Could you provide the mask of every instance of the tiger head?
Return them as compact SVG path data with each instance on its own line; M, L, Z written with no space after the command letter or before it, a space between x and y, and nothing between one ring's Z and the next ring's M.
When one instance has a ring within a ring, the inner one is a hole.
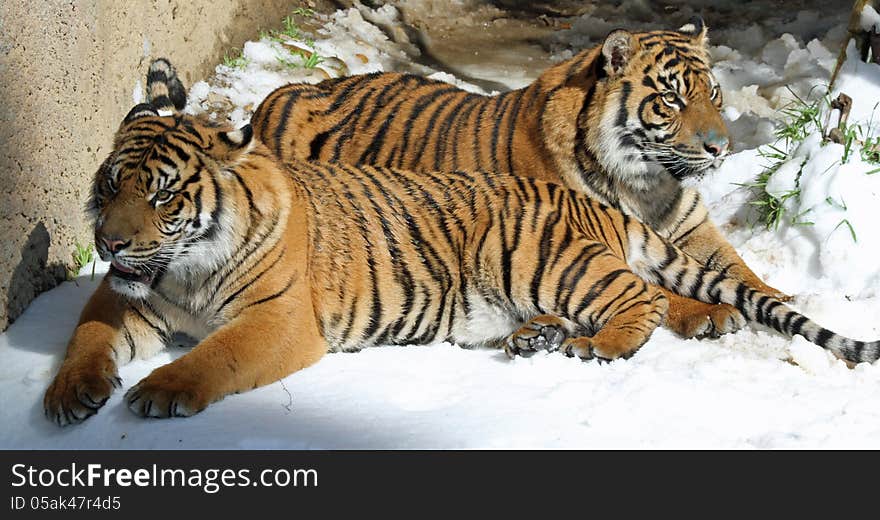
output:
M145 298L153 287L168 273L184 276L211 268L224 260L223 252L229 247L228 224L230 202L224 200L220 184L228 174L228 167L249 145L252 135L250 125L238 130L216 126L185 115L160 116L154 105L141 104L134 107L125 118L115 136L113 150L96 172L87 209L93 219L96 249L102 259L111 263L109 279L113 290L132 298Z
M704 174L709 169L719 166L730 150L730 137L721 116L722 96L720 86L710 70L708 50L707 29L701 20L695 20L676 31L663 31L636 33L618 30L609 34L601 47L601 57L595 66L598 79L595 86L594 107L579 124L588 135L587 146L602 166L611 174L630 184L651 187L651 178L664 171L679 180Z

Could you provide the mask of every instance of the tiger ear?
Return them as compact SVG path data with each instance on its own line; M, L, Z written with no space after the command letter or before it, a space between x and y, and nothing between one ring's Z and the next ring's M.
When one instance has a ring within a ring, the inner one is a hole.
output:
M135 119L142 117L153 116L157 116L159 115L157 111L151 104L146 103L142 103L133 107L125 117L122 124L128 123Z
M252 141L253 135L253 127L249 124L248 124L236 130L228 131L219 131L217 134L219 138L219 143L215 143L212 147L212 155L220 159L231 160L247 150Z
M607 36L602 47L602 53L605 59L605 70L610 77L615 77L622 73L633 56L635 52L635 47L632 34L624 30L615 30Z
M689 22L678 29L679 32L685 35L689 36L703 46L708 46L708 35L707 37L708 28L701 16L694 16Z

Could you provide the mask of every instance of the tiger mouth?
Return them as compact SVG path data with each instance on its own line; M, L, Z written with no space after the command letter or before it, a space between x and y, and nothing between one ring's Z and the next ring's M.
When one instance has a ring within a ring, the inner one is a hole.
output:
M666 170L671 175L675 178L680 181L693 178L700 179L710 172L717 170L723 162L723 158L716 159L713 161L692 161L684 160L679 157L657 160Z
M115 259L111 260L110 272L112 275L124 280L142 283L147 285L151 284L155 277L155 273L147 273L124 265L120 263Z

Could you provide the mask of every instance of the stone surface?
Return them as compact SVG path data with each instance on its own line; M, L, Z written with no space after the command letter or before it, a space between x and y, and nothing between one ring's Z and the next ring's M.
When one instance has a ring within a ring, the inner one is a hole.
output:
M3 0L0 4L0 171L0 328L5 329L38 293L56 285L70 266L75 243L89 244L93 239L83 211L91 176L109 149L113 132L134 101L134 92L141 89L149 60L163 55L172 60L187 85L208 75L226 52L257 36L259 29L277 27L284 16L300 4L315 7L315 2L272 0L148 0L117 1Z

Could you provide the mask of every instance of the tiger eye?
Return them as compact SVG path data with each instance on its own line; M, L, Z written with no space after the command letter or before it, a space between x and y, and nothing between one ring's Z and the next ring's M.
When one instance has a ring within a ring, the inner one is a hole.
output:
M675 103L678 99L678 95L675 93L671 91L666 91L662 96L664 101L668 103Z
M155 197L158 201L162 201L163 202L169 200L173 195L172 191L162 189L157 191Z

